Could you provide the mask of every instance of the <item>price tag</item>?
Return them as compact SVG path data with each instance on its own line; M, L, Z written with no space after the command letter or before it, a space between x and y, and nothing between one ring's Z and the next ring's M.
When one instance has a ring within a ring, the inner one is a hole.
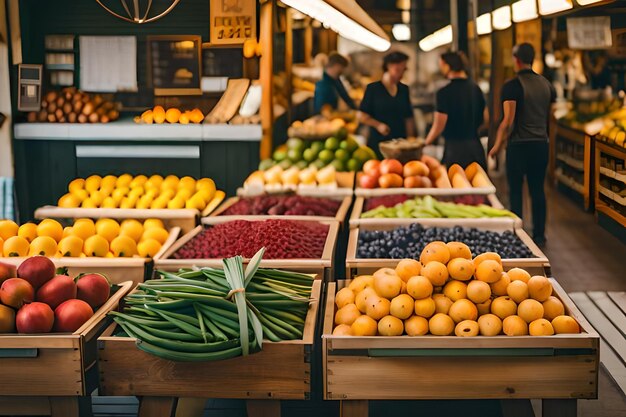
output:
M256 38L256 2L253 0L213 0L210 4L210 16L211 20L210 29L210 40L211 44L241 44L247 39Z

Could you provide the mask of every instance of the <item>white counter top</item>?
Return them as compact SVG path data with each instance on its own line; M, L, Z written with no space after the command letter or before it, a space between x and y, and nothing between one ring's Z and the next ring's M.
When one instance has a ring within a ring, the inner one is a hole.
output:
M19 123L15 125L14 134L16 140L80 140L117 141L121 140L130 141L261 141L262 129L260 125L196 124L181 125L177 124L165 124L155 125L137 124L130 120L122 120L105 124L47 123Z

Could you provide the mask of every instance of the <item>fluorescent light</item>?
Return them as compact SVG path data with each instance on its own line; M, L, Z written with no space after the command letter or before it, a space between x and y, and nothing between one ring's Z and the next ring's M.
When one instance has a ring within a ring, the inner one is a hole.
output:
M491 19L491 15L489 12L477 17L476 22L477 31L478 35L483 35L488 34L492 32Z
M411 31L409 26L405 24L394 24L392 28L392 33L394 37L397 41L406 41L410 40L411 36Z
M452 43L453 38L452 27L449 25L429 35L424 38L419 42L419 46L423 51L428 52L439 47Z
M579 5L584 6L600 2L601 0L576 0Z
M515 2L512 6L512 20L517 23L535 19L538 18L537 5L536 0L522 0Z
M385 51L389 49L391 45L389 40L375 33L344 14L329 4L322 0L309 0L305 1L299 0L282 0L283 3L323 23L343 37L369 47L377 51ZM360 9L355 2L352 8Z
M539 11L541 15L548 15L564 11L573 8L572 0L539 0Z
M511 10L510 6L505 6L494 10L492 13L492 22L494 30L503 30L509 28L511 25Z

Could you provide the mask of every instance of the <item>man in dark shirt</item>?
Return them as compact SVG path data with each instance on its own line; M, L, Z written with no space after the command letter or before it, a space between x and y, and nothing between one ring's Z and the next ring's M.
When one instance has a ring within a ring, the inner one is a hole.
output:
M314 108L316 113L320 113L323 106L328 105L333 109L337 109L339 96L351 109L356 109L356 106L348 94L340 78L341 75L348 65L348 60L340 54L332 52L329 57L321 80L316 83L314 101Z
M407 69L408 56L400 52L391 52L383 58L383 67L384 73L382 79L367 86L360 108L359 122L370 127L370 132L367 144L379 154L378 144L383 141L395 138L415 137L416 129L408 86L400 81Z
M522 194L524 177L527 178L532 203L533 237L537 244L545 244L546 202L544 184L548 158L549 121L551 114L551 104L556 100L556 93L549 81L531 69L535 54L532 44L524 43L515 47L513 51L514 65L518 76L504 84L502 91L503 119L498 129L495 143L489 155L495 158L506 142L509 142L506 153L507 176L509 187L511 210L521 218L523 203Z
M456 163L466 168L471 162L477 162L486 170L486 160L484 150L479 138L478 131L486 117L484 96L482 92L476 83L468 78L465 68L465 57L459 52L448 52L441 55L440 68L443 74L450 80L449 84L437 91L436 96L436 106L433 125L426 138L425 144L430 145L443 133L445 140L443 163L449 166Z

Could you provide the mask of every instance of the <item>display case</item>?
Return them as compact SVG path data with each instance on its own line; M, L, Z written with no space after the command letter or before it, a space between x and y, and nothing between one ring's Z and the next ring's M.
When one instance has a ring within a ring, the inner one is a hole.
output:
M609 144L598 138L595 143L595 163L598 168L595 174L595 207L597 216L599 221L622 240L626 240L626 149Z

